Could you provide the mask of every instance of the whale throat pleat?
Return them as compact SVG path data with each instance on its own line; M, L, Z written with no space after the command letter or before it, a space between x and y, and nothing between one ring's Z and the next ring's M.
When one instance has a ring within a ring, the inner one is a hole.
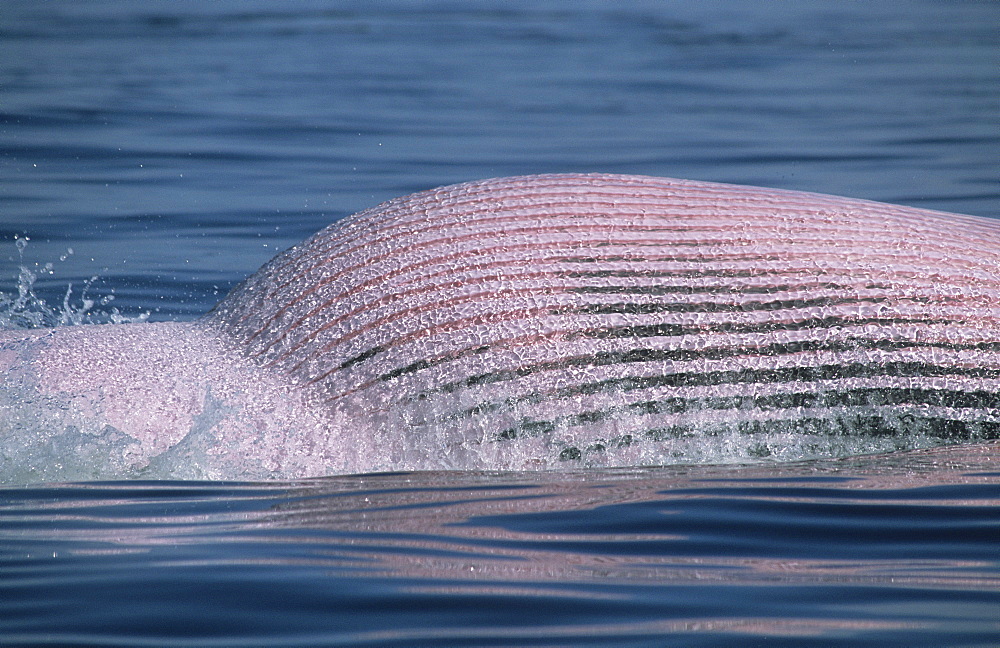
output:
M208 318L253 360L278 372L330 410L348 407L386 426L455 431L486 442L576 436L586 443L563 442L565 459L598 448L730 429L748 434L780 428L808 433L893 435L902 425L917 426L941 437L996 437L1000 424L1000 224L991 220L814 194L635 176L565 174L501 179L455 185L400 198L342 220L279 256L236 289Z

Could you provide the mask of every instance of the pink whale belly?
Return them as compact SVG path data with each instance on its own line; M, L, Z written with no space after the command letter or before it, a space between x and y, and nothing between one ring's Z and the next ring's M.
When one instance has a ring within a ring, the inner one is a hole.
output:
M394 200L342 220L270 261L196 324L93 328L73 334L57 329L54 340L34 333L0 340L9 385L17 375L19 395L34 390L76 407L73 422L55 421L55 429L115 430L132 442L130 471L147 475L159 458L199 466L208 477L286 477L411 468L493 469L803 458L996 439L1000 434L1000 310L1000 223L985 219L815 194L638 176L564 174L488 180L435 189Z
M636 176L554 175L490 180L446 187L391 201L337 223L273 260L220 304L207 323L235 339L250 360L284 374L319 404L388 434L432 435L463 457L469 450L533 444L546 458L604 461L609 454L649 463L691 456L705 435L735 435L743 451L771 456L818 435L890 436L923 434L938 438L995 438L997 431L1000 330L1000 224L983 219L813 194Z

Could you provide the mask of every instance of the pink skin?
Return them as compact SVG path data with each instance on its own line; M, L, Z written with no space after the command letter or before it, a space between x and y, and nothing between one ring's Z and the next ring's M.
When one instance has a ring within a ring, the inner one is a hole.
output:
M343 220L272 260L198 322L81 327L0 333L0 367L8 393L0 401L17 424L38 437L71 429L99 438L113 427L112 468L93 476L157 474L157 460L172 458L169 475L217 478L291 477L410 468L524 468L559 465L569 449L598 448L586 464L658 463L691 452L693 441L679 437L626 447L598 456L607 445L654 430L713 429L738 421L744 426L829 416L863 406L883 417L928 417L977 426L994 425L1000 415L982 394L999 392L1000 364L1000 223L985 219L814 194L637 176L553 175L489 180L446 187L397 199ZM696 403L744 399L736 408L674 406L678 399ZM817 392L855 400L838 406L806 397Z
M209 426L212 439L208 447L202 447L190 474L172 469L171 474L196 478L221 478L249 474L261 476L303 473L302 456L340 468L347 462L342 452L324 456L332 447L317 448L314 442L331 422L304 403L301 394L279 378L247 362L219 336L198 323L159 323L69 327L49 330L9 331L0 334L0 369L11 392L36 395L20 409L34 418L28 422L32 429L59 432L71 426L96 438L110 425L130 440L109 450L119 455L107 459L112 468L92 476L109 477L132 474L149 466L151 460L181 443L190 432ZM283 432L293 429L302 433L294 436Z

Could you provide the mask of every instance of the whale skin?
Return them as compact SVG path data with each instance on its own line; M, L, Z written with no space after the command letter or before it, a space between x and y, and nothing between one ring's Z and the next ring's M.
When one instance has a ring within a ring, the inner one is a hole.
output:
M804 192L652 177L603 174L553 174L468 182L402 197L342 219L270 261L198 321L0 332L0 363L8 469L40 477L68 474L26 464L26 458L62 445L86 456L76 461L82 476L303 477L336 473L410 469L506 469L796 457L997 439L1000 434L1000 221Z

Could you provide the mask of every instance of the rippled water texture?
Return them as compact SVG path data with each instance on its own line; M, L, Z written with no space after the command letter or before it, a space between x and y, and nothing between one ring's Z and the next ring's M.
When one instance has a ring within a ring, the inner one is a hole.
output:
M11 645L356 645L389 646L577 645L848 646L990 646L1000 635L1000 571L997 567L997 531L1000 526L1000 480L996 446L982 453L954 449L869 459L742 469L700 468L533 474L425 473L331 478L297 483L235 484L149 482L92 484L0 491L0 548L5 576L0 585L0 626Z
M147 317L151 320L195 319L274 254L348 214L410 192L464 180L529 173L595 171L680 177L814 191L992 217L999 217L1000 5L992 1L831 3L653 2L387 2L344 7L325 2L7 2L0 9L0 319L2 327ZM1000 644L1000 474L996 442L806 463L529 473L420 473L334 477L302 482L103 482L0 489L0 645L181 646L534 646L995 646Z

